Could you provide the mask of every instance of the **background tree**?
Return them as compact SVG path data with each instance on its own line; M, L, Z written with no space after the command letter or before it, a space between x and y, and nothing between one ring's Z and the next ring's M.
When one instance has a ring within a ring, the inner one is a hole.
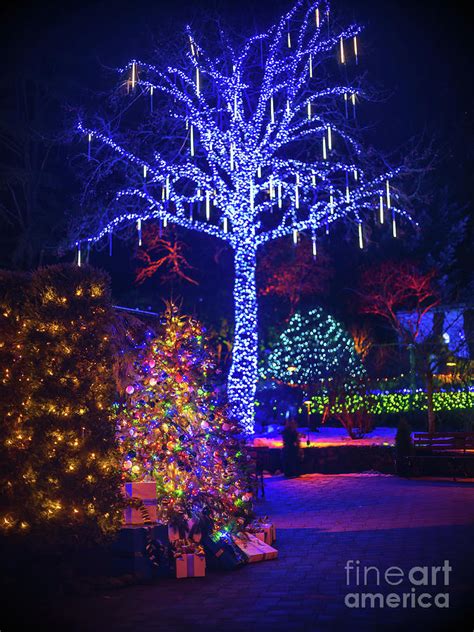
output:
M443 294L444 300L469 302L474 281L472 270L467 270L462 265L463 251L467 250L472 242L472 232L474 224L472 220L472 214L469 203L460 203L449 185L439 186L439 175L435 179L432 175L426 183L426 188L432 193L428 197L427 203L421 206L418 218L422 229L407 240L405 251L405 257L423 261L426 268L437 270L437 283Z
M326 291L332 275L329 257L322 252L318 253L316 257L310 240L304 240L295 248L286 241L280 240L269 244L259 262L258 272L259 282L259 293L263 296L273 296L286 301L289 305L289 317L293 316L301 300L314 297Z
M236 45L221 30L208 40L214 42L207 53L189 28L186 33L187 59L172 66L167 63L156 66L133 60L123 70L122 93L128 93L127 113L117 118L97 117L97 126L80 121L77 128L94 147L102 147L91 161L92 173L87 183L91 196L101 200L101 212L91 213L76 224L73 241L93 243L112 238L112 232L154 218L220 238L234 249L234 278L235 324L232 366L229 373L228 390L233 414L246 431L253 432L258 349L256 271L257 251L262 244L282 236L297 238L299 232L308 231L314 242L320 230L329 231L337 219L349 219L361 246L365 245L363 217L382 206L395 234L401 218L409 219L401 191L395 187L394 178L408 172L406 165L393 169L372 150L365 150L359 142L356 102L368 96L355 72L358 55L359 26L340 27L327 2L298 2L271 28ZM134 127L131 112L135 105L147 120ZM335 56L344 70L342 80L333 64ZM144 115L144 107L150 107L150 115Z
M354 342L354 347L356 352L361 359L365 360L370 352L373 346L373 338L371 334L367 328L361 326L355 325L351 328L350 332Z
M389 323L403 341L408 344L415 342L420 334L423 316L440 302L439 296L434 286L435 270L423 274L414 264L403 262L390 262L383 262L374 268L367 269L361 274L359 290L359 305L361 313L379 316ZM409 311L412 316L408 319L401 319L400 314L401 310Z
M190 276L192 268L184 253L186 246L175 234L168 230L163 232L162 228L154 224L146 226L136 254L136 259L142 263L136 272L136 282L140 284L160 271L164 272L162 277L164 281L181 280L197 285L197 281Z
M353 339L340 323L321 308L315 308L304 314L297 313L291 319L269 356L266 371L269 376L288 384L295 384L308 387L329 378L343 377L349 380L363 374L364 370L360 359L355 351Z
M9 89L4 91L0 100L0 217L2 257L9 253L9 259L5 259L3 264L19 269L30 269L48 259L57 249L58 242L64 238L65 220L63 196L66 182L70 179L64 156L64 151L59 142L60 131L58 121L62 114L56 86L47 80L51 69L38 58L32 59L28 52L21 51L27 58L22 68L7 67L4 81Z
M433 404L433 375L436 359L434 354L442 348L434 330L422 334L423 320L430 311L440 303L440 297L435 285L436 272L432 271L423 274L414 264L404 262L386 262L366 270L361 275L358 291L360 312L366 314L371 314L384 320L395 332L410 354L411 386L414 390L414 376L417 363L425 378L428 408L428 425L430 433L435 431L435 414Z

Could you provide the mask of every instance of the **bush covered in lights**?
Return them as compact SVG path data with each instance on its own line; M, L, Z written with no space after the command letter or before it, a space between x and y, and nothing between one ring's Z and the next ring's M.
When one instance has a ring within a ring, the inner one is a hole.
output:
M294 315L269 356L266 371L266 377L271 377L288 384L307 385L335 376L342 377L349 379L363 375L364 371L361 361L355 350L353 340L340 323L322 309L318 307L305 314L298 313Z
M237 436L237 426L228 419L211 382L214 362L205 340L203 329L197 321L180 315L171 303L166 310L158 337L152 336L139 348L125 390L125 401L118 409L118 435L124 480L129 481L153 480L157 483L158 513L161 522L179 525L192 518L211 520L214 531L240 529L250 514L252 496L246 474L247 462L244 447Z
M60 265L38 270L30 275L2 272L0 278L1 289L0 397L1 439L0 483L5 501L1 513L0 523L2 531L8 533L39 533L41 542L69 533L75 540L84 536L89 540L120 525L120 475L115 440L115 428L111 412L115 389L112 373L112 343L110 337L110 324L113 317L107 275L94 269Z

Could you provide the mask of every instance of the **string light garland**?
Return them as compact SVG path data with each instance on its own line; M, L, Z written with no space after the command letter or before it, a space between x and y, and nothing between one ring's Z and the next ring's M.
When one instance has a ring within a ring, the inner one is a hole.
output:
M362 28L354 24L342 29L329 20L328 3L297 1L292 9L267 31L248 39L239 49L225 48L220 59L209 57L188 28L187 33L191 48L187 55L188 67L159 69L149 64L134 60L120 71L132 75L132 87L137 94L161 96L170 100L170 108L162 107L163 115L181 122L190 139L171 160L156 150L148 161L127 150L106 133L79 121L78 130L91 140L107 147L135 172L136 167L146 169L147 179L139 183L130 175L129 185L116 193L114 216L93 233L79 238L92 244L125 225L155 218L219 238L231 246L234 252L235 282L234 286L235 326L232 366L228 377L228 393L233 414L245 432L253 433L255 395L258 376L257 301L255 275L258 249L267 242L281 237L294 238L302 233L314 235L322 228L328 233L330 225L339 220L354 220L360 229L360 215L375 212L381 195L392 196L392 232L396 234L395 215L412 220L406 211L395 204L397 197L393 179L401 173L401 167L376 173L367 171L364 149L357 139L351 119L339 116L339 109L347 113L347 102L350 97L355 118L356 99L363 96L356 78L343 84L322 79L326 74L313 72L316 65L327 63L328 52L343 53L342 61L349 70L358 60L357 38ZM292 147L305 143L311 148L315 140L322 144L322 155L304 159L292 153ZM208 197L211 190L216 191L211 214ZM261 73L248 73L257 62L261 65ZM349 189L346 178L354 173L354 185ZM354 54L343 44L352 39ZM166 197L160 194L166 182ZM332 202L328 202L329 188L332 192Z

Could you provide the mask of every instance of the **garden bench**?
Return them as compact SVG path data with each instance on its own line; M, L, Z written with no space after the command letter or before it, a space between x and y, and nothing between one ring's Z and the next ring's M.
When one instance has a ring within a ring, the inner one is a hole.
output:
M450 465L454 481L462 473L466 478L468 475L468 468L474 464L474 432L436 432L434 433L413 433L413 442L414 454L407 457L409 471L411 472L416 470L420 471L425 462L444 461Z

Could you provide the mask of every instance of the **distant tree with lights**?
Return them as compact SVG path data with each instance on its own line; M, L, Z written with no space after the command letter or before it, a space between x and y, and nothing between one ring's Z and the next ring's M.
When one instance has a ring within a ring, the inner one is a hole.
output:
M321 308L315 308L304 314L298 313L294 315L269 356L266 372L268 377L272 377L284 383L307 386L333 378L344 378L348 380L362 376L364 372L362 364L354 348L354 341L350 335L339 322Z
M124 479L128 481L156 480L159 518L162 522L180 525L192 518L211 519L215 531L240 529L251 509L251 496L246 475L246 456L237 434L238 427L229 420L211 382L214 362L205 339L205 332L197 321L179 314L175 306L168 304L159 335L148 339L138 350L125 391L125 401L118 409L118 438Z
M367 237L364 218L375 213L397 234L399 216L409 219L401 193L392 181L407 171L405 167L392 168L372 150L361 147L356 116L356 102L369 97L355 71L359 60L359 26L340 27L326 2L298 2L268 30L236 44L221 31L211 41L218 52L209 55L189 27L186 32L187 53L182 63L156 65L134 60L120 70L125 79L121 89L127 93L126 113L109 123L103 118L78 122L78 131L88 139L91 170L87 185L89 209L96 201L98 211L81 220L73 233L79 256L83 247L111 237L115 232L135 225L140 239L143 222L152 218L217 237L233 248L235 273L235 324L232 366L228 378L228 392L233 414L246 432L253 432L258 353L256 267L258 249L268 241L285 236L297 241L300 233L308 233L315 251L320 233L328 233L337 219L349 220L362 248ZM147 118L134 128L132 108ZM117 179L125 184L117 193Z

